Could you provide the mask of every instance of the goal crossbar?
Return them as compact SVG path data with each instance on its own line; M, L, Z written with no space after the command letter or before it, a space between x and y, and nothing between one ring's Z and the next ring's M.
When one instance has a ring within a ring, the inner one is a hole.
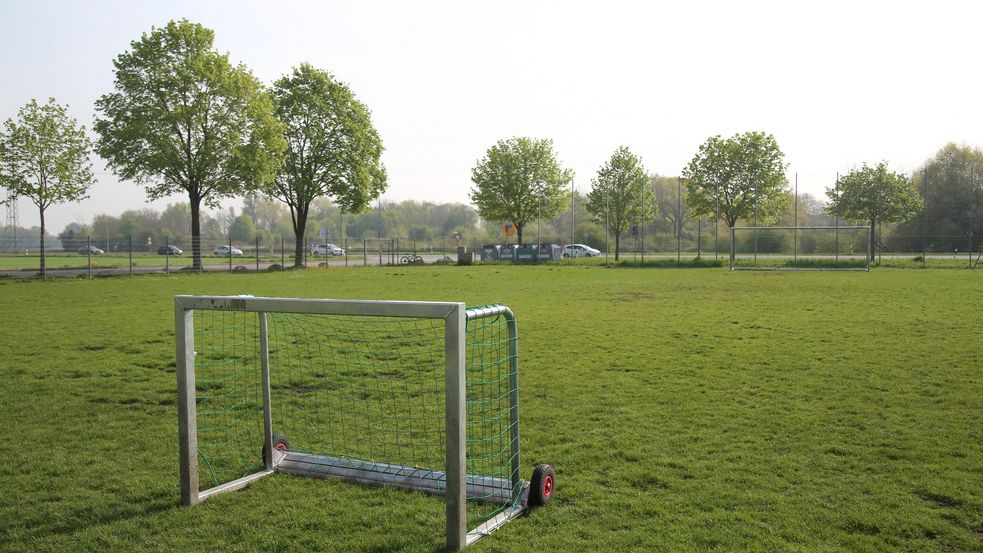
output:
M730 244L729 267L733 271L747 270L758 271L870 271L870 263L871 253L869 240L864 241L866 252L863 265L854 267L826 266L819 265L810 267L790 266L779 265L770 267L754 266L741 266L736 263L738 259L736 233L747 231L753 232L764 231L791 231L795 234L794 240L794 251L792 255L785 254L785 257L795 259L799 256L798 252L797 231L822 231L838 233L842 231L863 231L870 232L870 227L866 225L837 225L835 226L736 226L730 228ZM807 256L813 258L833 258L838 262L840 257L846 258L850 257L857 258L856 254L846 255L840 253L837 246L837 251L831 254L816 256ZM757 251L753 254L757 258Z
M524 512L528 483L519 478L518 381L518 357L515 318L509 307L498 305L467 309L464 303L278 298L243 296L181 296L174 297L177 370L181 492L182 503L191 505L218 494L243 488L258 479L277 472L318 477L335 478L375 486L392 486L445 496L447 529L447 548L459 550ZM269 332L267 317L270 313L437 319L443 321L444 349L444 431L446 438L444 471L372 461L277 450L273 444ZM258 315L263 405L263 469L226 483L199 491L194 311L227 311L253 313ZM509 437L511 471L507 478L467 473L466 356L467 321L503 315L508 323ZM496 515L468 532L466 513L467 500L504 503L508 504Z

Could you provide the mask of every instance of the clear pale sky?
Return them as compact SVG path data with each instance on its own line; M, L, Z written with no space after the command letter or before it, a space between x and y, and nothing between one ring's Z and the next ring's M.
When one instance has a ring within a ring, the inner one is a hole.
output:
M113 90L112 60L145 32L172 19L187 18L216 31L216 48L248 66L267 85L304 60L344 80L370 109L386 148L384 159L391 181L384 199L469 202L470 170L496 140L516 136L551 138L561 164L576 171L576 189L586 191L599 166L622 144L641 156L648 172L677 176L707 137L756 130L773 133L785 154L791 183L797 172L800 192L822 193L836 176L862 164L887 160L894 170L911 171L949 142L983 146L983 73L981 69L983 5L978 2L918 1L737 2L499 1L384 2L102 1L0 0L2 23L0 34L0 119L11 118L29 99L54 97L91 131L96 97ZM142 187L117 180L96 157L94 167L98 181L87 200L48 209L49 231L56 235L65 225L148 205ZM33 204L20 200L21 227L39 224ZM161 209L168 200L149 205Z

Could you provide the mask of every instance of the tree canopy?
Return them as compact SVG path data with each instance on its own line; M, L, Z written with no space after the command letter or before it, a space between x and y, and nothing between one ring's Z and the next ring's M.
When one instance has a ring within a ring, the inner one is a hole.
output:
M976 235L983 217L983 152L980 148L950 143L941 149L914 172L912 180L915 188L919 190L924 201L923 215L909 220L897 226L892 234L890 245L901 250L911 249L916 243L920 245L920 235L929 236L933 248L948 251L969 249L970 244L969 235L971 228ZM974 248L980 246L977 238L972 244Z
M512 222L515 226L521 244L525 225L536 218L553 219L565 208L568 196L564 187L574 178L572 170L562 168L556 159L551 140L518 137L505 140L501 140L491 147L472 170L473 187L469 196L483 219Z
M870 254L873 259L876 247L876 223L897 222L910 218L919 212L923 203L909 176L889 171L886 162L881 162L875 166L869 166L865 163L862 167L841 178L834 187L825 189L829 200L828 209L830 213L855 222L869 223L871 228L870 237Z
M142 184L151 200L183 191L188 195L191 212L193 264L197 269L201 267L200 204L214 206L220 198L243 194L271 182L280 163L285 145L281 129L274 115L272 103L257 79L242 65L233 66L226 55L213 50L214 32L204 27L183 19L144 34L114 61L115 75L114 91L99 98L95 104L98 114L95 129L99 135L97 151L119 177Z
M718 216L731 228L741 219L754 219L757 225L771 224L787 207L789 195L782 152L773 136L762 132L746 132L724 140L718 135L710 138L699 148L699 152L684 169L682 173L687 191L685 201L696 215Z
M639 225L652 217L655 209L653 190L648 185L648 177L639 159L627 147L621 146L615 151L610 159L599 170L596 178L592 180L592 189L588 195L588 210L598 223L605 221L615 237L615 261L619 259L620 237L633 226Z
M90 159L92 146L84 127L67 114L67 106L58 105L52 97L46 104L40 105L33 99L19 110L17 120L8 119L0 136L0 185L13 192L13 197L28 197L40 212L40 270L43 277L46 273L45 240L45 210L53 204L84 199L90 186L94 183Z
M290 209L295 235L295 265L303 265L305 229L312 200L321 197L330 197L344 212L355 213L365 208L387 188L386 172L380 160L383 149L381 138L372 124L369 109L356 99L350 89L327 72L305 63L275 82L271 92L279 119L283 124L287 147L285 162L275 180L271 182L267 192L284 202Z

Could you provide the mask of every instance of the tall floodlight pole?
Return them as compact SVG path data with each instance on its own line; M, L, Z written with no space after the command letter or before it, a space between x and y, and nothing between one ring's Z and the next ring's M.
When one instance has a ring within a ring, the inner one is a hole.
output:
M574 186L574 182L571 178L571 244L575 243L575 206L576 194Z
M798 203L798 177L796 171L795 176L794 210L793 215L793 226L795 227L793 241L793 261L797 261L797 247L798 243L797 238L798 223L797 225Z
M605 264L608 265L609 255L609 210L610 206L609 199L609 191L608 187L605 187L605 201L606 205L605 214Z
M679 263L681 259L681 187L681 179L677 179L677 209L676 224L677 246L677 263Z
M921 239L923 255L922 256L922 268L926 268L926 260L927 252L925 232L925 221L927 214L927 185L928 181L927 176L927 166L923 171L923 183L921 192L923 201L923 207L920 219L921 219Z
M756 267L756 262L758 250L758 221L759 199L758 184L756 181L754 191L754 229L753 233L754 243L753 262Z
M840 205L839 204L839 175L837 171L834 187L834 194L836 197L836 207L834 211L835 223L835 259L838 263L839 249L839 233L838 235Z
M717 261L719 256L718 235L719 213L719 181L716 185L715 198L715 208L714 231L714 237L715 261Z
M973 238L975 218L975 208L974 204L975 194L975 168L970 171L970 193L969 206L970 210L969 233L968 261L970 268L973 268Z
M540 191L537 222L537 237L536 254L535 258L538 263L540 255L541 247L541 224L542 210L543 200L544 196L542 191Z

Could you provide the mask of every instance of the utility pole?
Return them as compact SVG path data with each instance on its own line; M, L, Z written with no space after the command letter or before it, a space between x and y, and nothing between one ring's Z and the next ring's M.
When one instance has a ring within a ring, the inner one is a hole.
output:
M8 190L7 199L5 227L11 235L11 241L9 247L10 251L17 251L17 231L19 226L17 198L12 190Z

